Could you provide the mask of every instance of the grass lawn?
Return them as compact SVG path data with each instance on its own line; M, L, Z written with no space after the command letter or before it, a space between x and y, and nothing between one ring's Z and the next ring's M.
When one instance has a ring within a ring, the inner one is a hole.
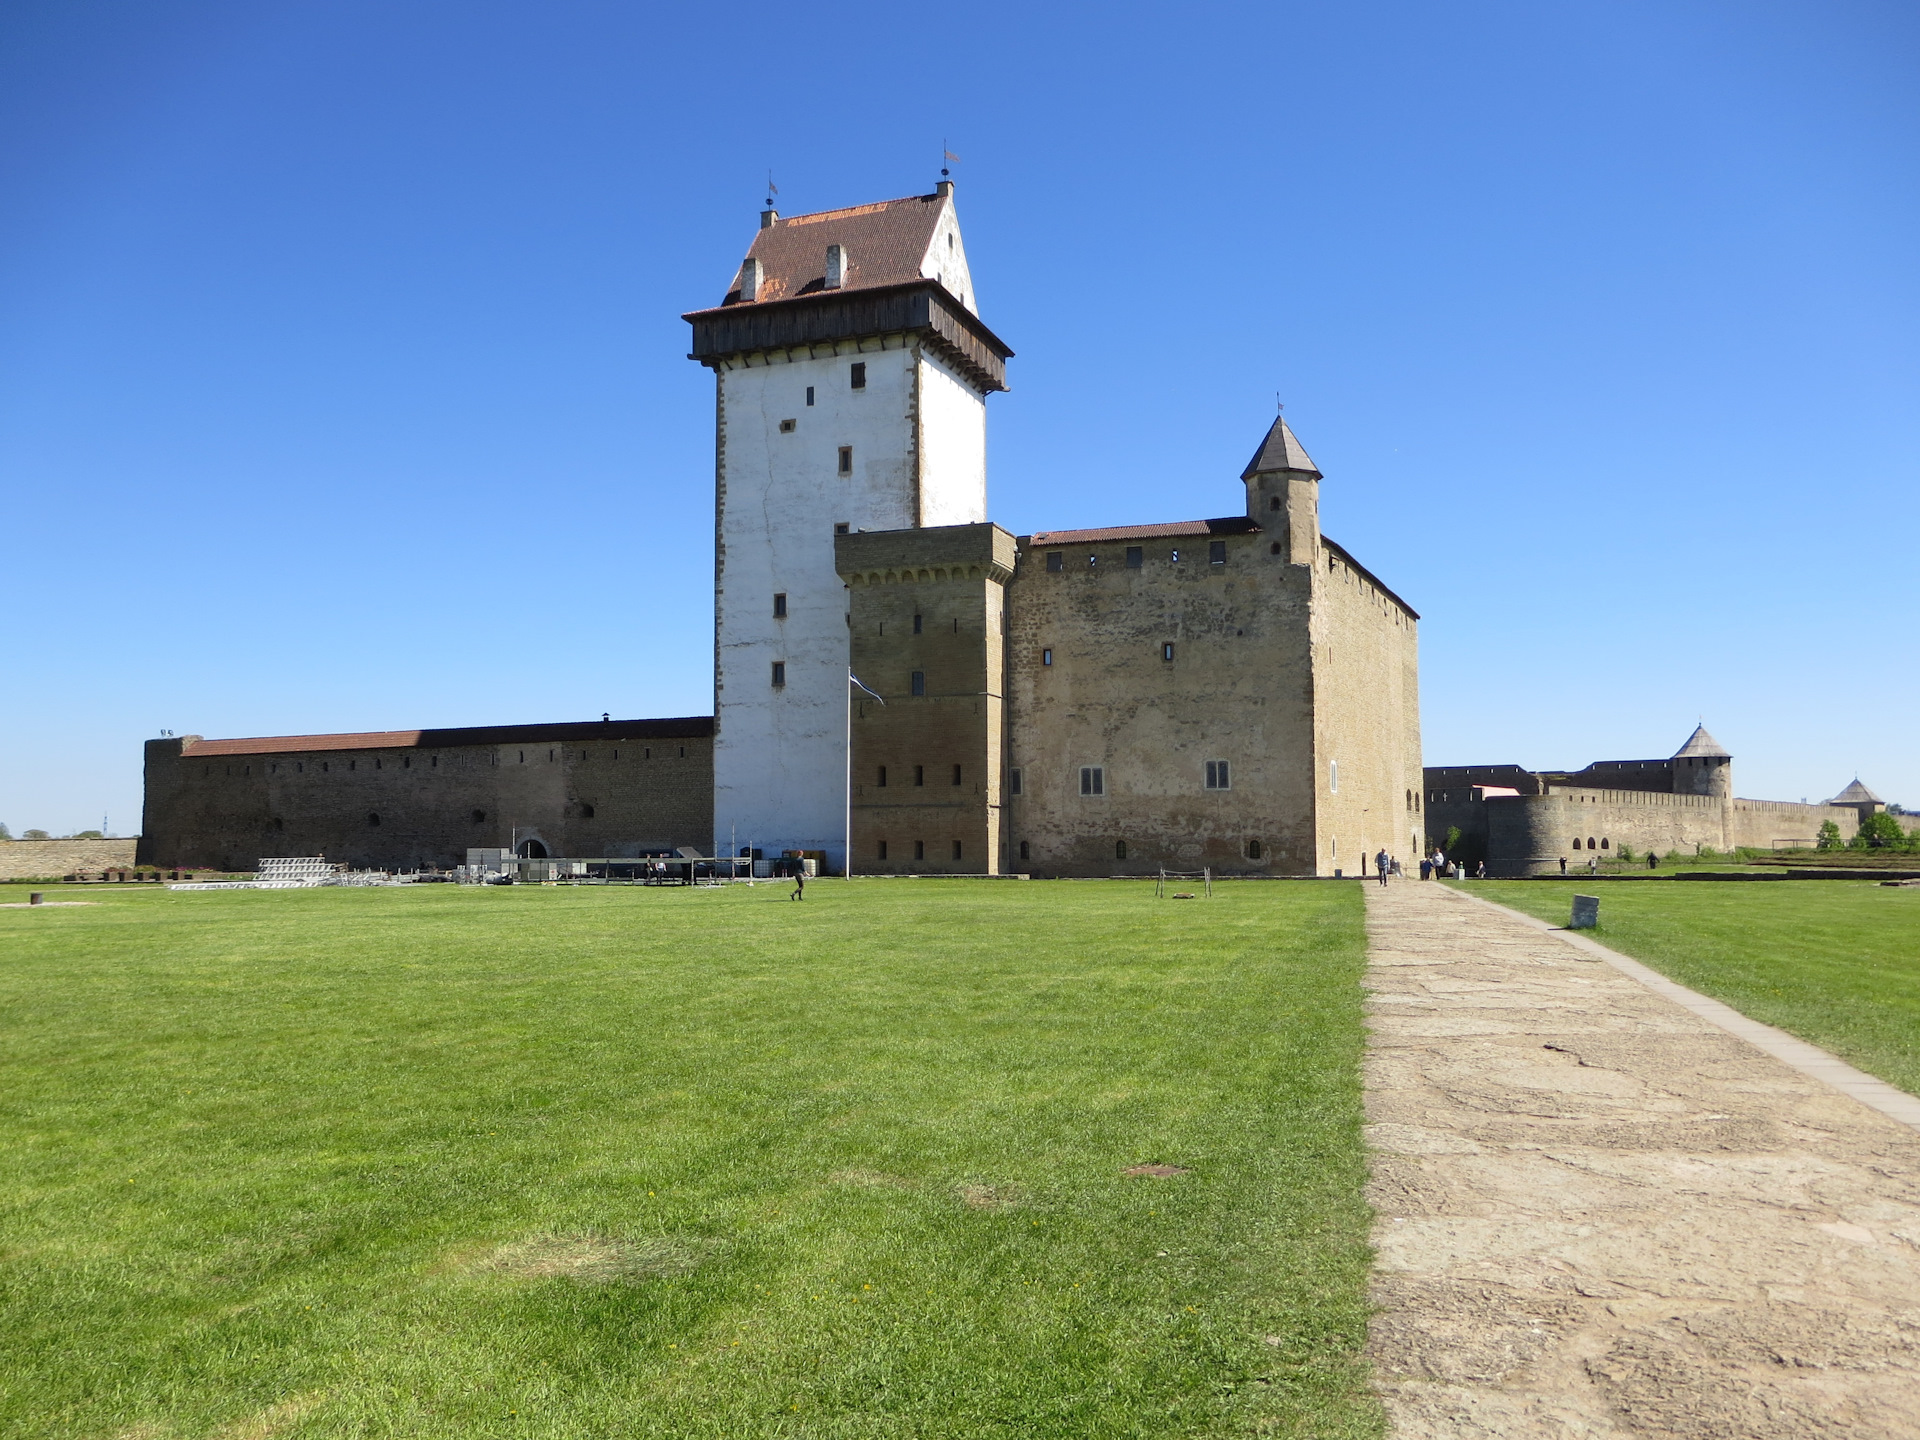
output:
M0 1432L9 1437L606 1436L1377 1436L1381 1423L1362 1365L1368 1264L1358 1077L1364 933L1357 885L1226 884L1212 901L1155 902L1146 883L823 881L794 905L781 887L686 890L437 887L261 892L63 891L91 908L0 911L0 1198ZM1123 1175L1142 1163L1189 1167L1171 1179Z
M1751 883L1687 882L1601 885L1600 927L1591 933L1599 941L1756 1019L1815 1043L1896 1086L1920 1095L1920 889L1888 888L1873 882L1814 880ZM1561 925L1566 923L1577 883L1473 881L1458 888Z

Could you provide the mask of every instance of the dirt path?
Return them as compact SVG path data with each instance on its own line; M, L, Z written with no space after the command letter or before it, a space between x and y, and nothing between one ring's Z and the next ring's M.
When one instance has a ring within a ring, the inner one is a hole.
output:
M1558 939L1435 884L1368 885L1373 1034L1367 1068L1378 1255L1372 1352L1397 1437L1686 1437L1691 1440L1773 1440L1813 1436L1920 1437L1920 1134L1807 1076Z

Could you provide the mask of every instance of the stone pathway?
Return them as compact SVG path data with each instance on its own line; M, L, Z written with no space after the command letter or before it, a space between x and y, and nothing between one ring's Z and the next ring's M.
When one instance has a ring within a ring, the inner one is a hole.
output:
M1371 1352L1397 1437L1686 1437L1690 1440L1920 1437L1920 1134L1777 1059L1554 936L1434 883L1367 888L1372 1030L1367 1076L1378 1257Z

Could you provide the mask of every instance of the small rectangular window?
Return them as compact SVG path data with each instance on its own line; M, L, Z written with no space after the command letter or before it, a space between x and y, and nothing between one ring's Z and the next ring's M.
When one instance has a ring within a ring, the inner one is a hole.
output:
M915 841L915 860L923 860L925 857L925 847L923 841Z
M962 784L962 765L958 764L952 765L952 785L959 786Z
M911 676L911 695L916 696L924 696L926 692L925 687L925 675L923 671L912 671Z
M881 788L885 788L888 782L887 777L887 767L880 765L877 769L877 786Z
M838 474L843 477L850 477L853 472L853 450L851 446L839 446L838 451Z
M963 843L959 840L952 841L953 849L953 854L952 858L957 861L963 859Z
M1085 796L1104 796L1104 767L1081 767L1080 772L1080 795Z
M1090 553L1088 557L1088 564L1090 569L1097 569L1098 561L1098 557L1097 553Z
M1023 768L1016 767L1009 770L1009 793L1015 795L1023 794Z
M1174 660L1175 654L1175 647L1173 642L1163 642L1162 649L1162 656L1163 662L1170 662Z
M783 686L786 682L786 662L774 661L771 667L771 682L775 687Z
M807 386L805 393L805 402L808 407L814 406L815 402L815 390L813 386Z
M779 424L779 429L781 433L786 434L794 433L796 429L797 423L794 419L789 418L787 419L782 419Z
M916 613L913 617L913 633L917 635L923 633L923 619L922 615Z
M924 766L917 764L914 768L914 779L913 783L917 787L924 785Z
M1135 546L1126 547L1125 558L1126 568L1135 569L1143 568L1144 558L1143 547Z
M850 522L836 522L834 526L834 533L837 535L845 535L851 533L851 529Z
M1211 790L1230 790L1229 762L1222 760L1210 760L1205 762L1205 788Z
M788 613L787 604L788 596L784 593L776 593L773 598L773 618L786 618Z
M852 389L859 390L866 388L866 375L867 367L865 362L854 362L850 369L850 385Z
M877 858L885 861L888 857L888 846L886 841L883 840L878 842L877 851Z
M1227 559L1227 547L1225 541L1211 541L1209 545L1209 564L1225 564Z
M1176 564L1180 563L1181 556L1179 550L1176 548L1170 551L1170 559L1171 563Z
M1063 571L1064 565L1064 559L1063 552L1048 552L1046 559L1046 568L1048 572L1055 573Z
M1050 647L1042 650L1042 658L1041 662L1043 666L1051 666L1053 663L1053 653Z

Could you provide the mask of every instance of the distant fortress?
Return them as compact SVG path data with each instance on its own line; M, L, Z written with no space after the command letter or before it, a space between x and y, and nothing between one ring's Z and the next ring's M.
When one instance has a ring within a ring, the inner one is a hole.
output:
M1429 843L1440 843L1450 830L1458 829L1457 858L1473 861L1485 858L1489 876L1514 877L1557 873L1621 851L1695 854L1704 849L1813 847L1823 824L1833 822L1843 840L1851 838L1869 815L1886 811L1886 804L1857 779L1833 799L1817 804L1735 798L1731 756L1701 725L1669 759L1600 761L1574 772L1533 772L1515 764L1424 768ZM1920 822L1902 817L1910 830Z

